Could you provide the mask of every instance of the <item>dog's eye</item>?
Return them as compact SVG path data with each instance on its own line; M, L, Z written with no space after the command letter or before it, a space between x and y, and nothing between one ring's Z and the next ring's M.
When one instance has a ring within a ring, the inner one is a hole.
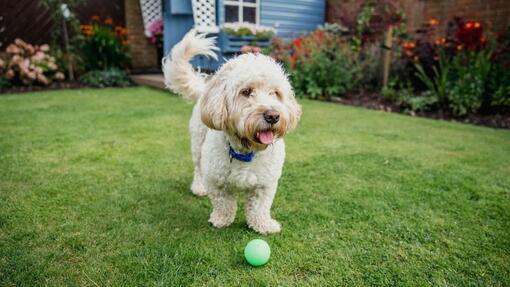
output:
M253 92L252 88L244 88L246 89L242 89L240 93L242 93L240 94L246 97L249 97L252 93Z
M274 95L278 98L281 99L281 93L278 91L274 91Z

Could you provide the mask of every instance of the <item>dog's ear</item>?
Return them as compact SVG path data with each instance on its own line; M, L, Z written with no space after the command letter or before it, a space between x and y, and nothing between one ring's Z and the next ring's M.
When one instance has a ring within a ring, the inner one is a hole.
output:
M288 129L290 131L294 129L297 125L300 119L302 112L301 107L297 101L294 94L292 90L292 88L288 94L286 102L285 100L285 105L286 105L289 112Z
M207 91L200 99L201 121L207 126L212 129L220 130L224 130L226 127L228 116L227 103L227 99L226 97L228 92L227 89L228 82L219 78L222 75L216 74L210 81L207 85Z

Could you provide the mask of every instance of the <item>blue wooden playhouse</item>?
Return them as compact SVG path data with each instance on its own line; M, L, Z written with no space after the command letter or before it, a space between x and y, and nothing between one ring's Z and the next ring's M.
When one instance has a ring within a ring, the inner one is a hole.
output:
M232 36L222 30L224 24L238 22L255 24L274 28L278 37L288 40L313 30L324 23L325 11L325 0L164 0L163 5L164 31L164 50L165 54L169 53L173 46L182 39L185 33L194 28L201 32L205 32L217 37L217 44L220 48L220 62L202 57L193 60L194 67L214 70L220 66L224 58L228 58L240 52L241 46L249 44L255 44L261 48L270 44L269 39L258 39L253 36Z

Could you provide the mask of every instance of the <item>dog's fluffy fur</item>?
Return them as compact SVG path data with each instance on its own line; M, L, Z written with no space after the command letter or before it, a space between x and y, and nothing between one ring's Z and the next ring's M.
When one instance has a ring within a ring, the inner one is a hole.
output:
M214 40L192 30L173 49L170 55L163 60L163 70L167 87L188 99L196 101L189 126L191 137L192 158L195 166L191 191L198 196L209 196L213 206L209 221L214 226L218 228L229 226L234 220L237 208L236 197L239 193L246 195L246 219L249 227L262 234L279 232L281 228L279 223L271 218L270 210L281 174L285 156L284 135L296 127L302 111L296 100L289 81L281 66L271 58L263 55L244 54L228 61L212 76L206 80L205 76L194 71L189 62L195 55L204 55L216 58ZM229 143L235 151L241 153L256 152L255 156L251 162L244 162L229 158ZM264 116L269 111L279 114L279 120L272 125ZM266 135L263 139L261 133Z

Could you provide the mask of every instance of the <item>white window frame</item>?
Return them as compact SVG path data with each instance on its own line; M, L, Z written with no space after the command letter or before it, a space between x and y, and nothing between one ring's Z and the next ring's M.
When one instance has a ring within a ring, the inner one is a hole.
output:
M225 17L226 15L226 6L238 6L238 16L239 22L244 22L243 15L243 7L251 7L256 8L256 23L253 24L259 25L260 21L260 0L255 0L255 3L244 2L243 0L231 1L233 0L224 0L223 6L224 4ZM231 22L226 22L226 16L225 18L225 23L229 23Z

